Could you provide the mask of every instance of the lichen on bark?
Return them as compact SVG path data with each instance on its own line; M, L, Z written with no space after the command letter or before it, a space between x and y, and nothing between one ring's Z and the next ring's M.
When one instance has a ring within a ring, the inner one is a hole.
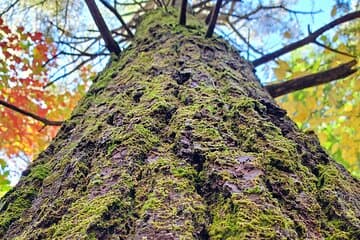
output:
M178 25L176 13L170 9L168 13L160 10L145 15L132 44L100 74L51 144L24 174L19 184L2 199L0 205L0 236L5 239L360 239L360 184L329 157L320 146L316 136L301 132L265 91L253 73L251 65L239 56L238 52L221 39L204 39L205 28L199 20L189 17L186 27Z

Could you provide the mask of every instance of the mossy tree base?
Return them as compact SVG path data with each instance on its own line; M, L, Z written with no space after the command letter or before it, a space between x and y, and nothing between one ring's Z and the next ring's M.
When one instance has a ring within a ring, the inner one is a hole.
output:
M178 26L177 17L158 11L146 16L132 45L102 73L97 78L87 95L62 127L57 137L24 174L19 184L2 199L0 205L0 237L6 239L293 239L360 239L360 185L345 170L328 157L313 134L301 132L264 90L252 72L251 67L226 43L220 40L204 39L204 27L195 19L189 19L187 27Z

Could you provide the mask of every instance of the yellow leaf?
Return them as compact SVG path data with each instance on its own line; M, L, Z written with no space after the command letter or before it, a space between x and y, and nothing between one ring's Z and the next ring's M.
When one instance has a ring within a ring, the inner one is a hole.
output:
M345 103L344 111L347 112L351 112L353 109L353 105L351 103L347 103L346 105Z
M331 11L331 17L334 17L335 16L337 12L337 8L336 5L334 5Z
M280 80L284 79L289 68L289 66L287 62L280 60L278 62L278 67L273 69L274 71L274 73L278 80Z
M289 39L290 37L291 39L291 32L290 31L286 31L284 34L284 37Z
M296 78L304 76L310 74L308 72L304 71L295 71L297 72L293 72L291 76L291 78Z

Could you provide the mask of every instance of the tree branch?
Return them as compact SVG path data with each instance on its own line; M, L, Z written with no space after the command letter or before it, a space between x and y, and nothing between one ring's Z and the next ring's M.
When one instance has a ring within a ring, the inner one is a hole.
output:
M124 28L127 32L130 38L133 38L134 36L133 34L121 16L116 9L109 4L106 0L100 0L101 3L116 16Z
M360 11L355 11L357 12L350 13L331 22L325 25L316 31L312 33L306 37L298 41L288 45L278 50L271 53L265 55L257 59L252 62L253 66L256 67L267 62L276 58L282 55L292 51L307 44L315 41L318 36L319 36L326 31L340 24L360 17Z
M300 90L311 87L319 85L343 78L347 77L357 71L357 69L353 69L351 68L357 64L356 60L352 60L352 61L342 64L334 68L328 70L313 74L292 79L288 81L272 84L265 86L265 88L270 94L274 98L287 94Z
M51 126L59 126L64 122L62 121L55 121L49 120L47 119L34 114L27 111L19 108L15 106L14 105L0 99L0 105L2 105L12 110L17 112L41 122L46 125Z
M84 60L74 67L72 70L68 71L64 74L56 78L49 82L43 87L44 89L50 86L59 80L64 78L68 76L78 70L84 65L99 55L92 55L94 56L90 56L88 59ZM77 57L80 58L80 57L81 56Z
M257 49L247 40L246 39L235 27L229 20L228 23L228 24L230 27L239 38L253 51L258 54L263 55L263 53Z
M356 57L348 53L337 50L330 47L315 40L314 43L319 46L324 48L335 53L336 53L347 56L353 58L354 58Z
M214 9L215 8L211 8L209 13L206 17L205 20L205 24L208 25L211 19Z
M185 26L186 24L186 16L187 4L187 0L182 0L180 10L180 15L179 24Z
M237 23L239 20L244 19L250 20L250 18L251 16L256 14L261 11L271 10L276 9L280 9L289 13L295 14L316 14L322 11L318 10L319 11L312 11L308 12L292 10L283 6L283 5L268 6L264 6L261 4L256 7L256 8L249 12L243 15L239 15L231 13L221 13L221 14L233 17L235 17L238 19L234 22Z
M222 0L217 0L216 4L212 13L211 18L209 25L209 26L206 33L205 38L209 38L212 37L216 23L219 13L222 2Z
M116 53L114 54L119 55L121 52L120 48L113 38L99 10L94 1L95 0L85 0L85 1L94 20L99 30L101 35L105 42L107 49L112 53Z
M20 0L15 0L14 2L10 4L7 8L0 13L0 17L1 17L6 13L12 9Z

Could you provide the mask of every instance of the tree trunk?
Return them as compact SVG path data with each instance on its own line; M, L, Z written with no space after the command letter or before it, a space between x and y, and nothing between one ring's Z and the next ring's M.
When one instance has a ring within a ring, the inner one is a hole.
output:
M360 239L360 184L325 153L314 134L301 132L263 88L254 75L252 67L245 61L224 40L204 39L205 29L196 19L187 18L187 28L177 24L178 18L159 10L146 15L131 46L98 76L93 85L51 144L24 173L19 184L2 199L0 205L0 238L5 239L292 239Z

